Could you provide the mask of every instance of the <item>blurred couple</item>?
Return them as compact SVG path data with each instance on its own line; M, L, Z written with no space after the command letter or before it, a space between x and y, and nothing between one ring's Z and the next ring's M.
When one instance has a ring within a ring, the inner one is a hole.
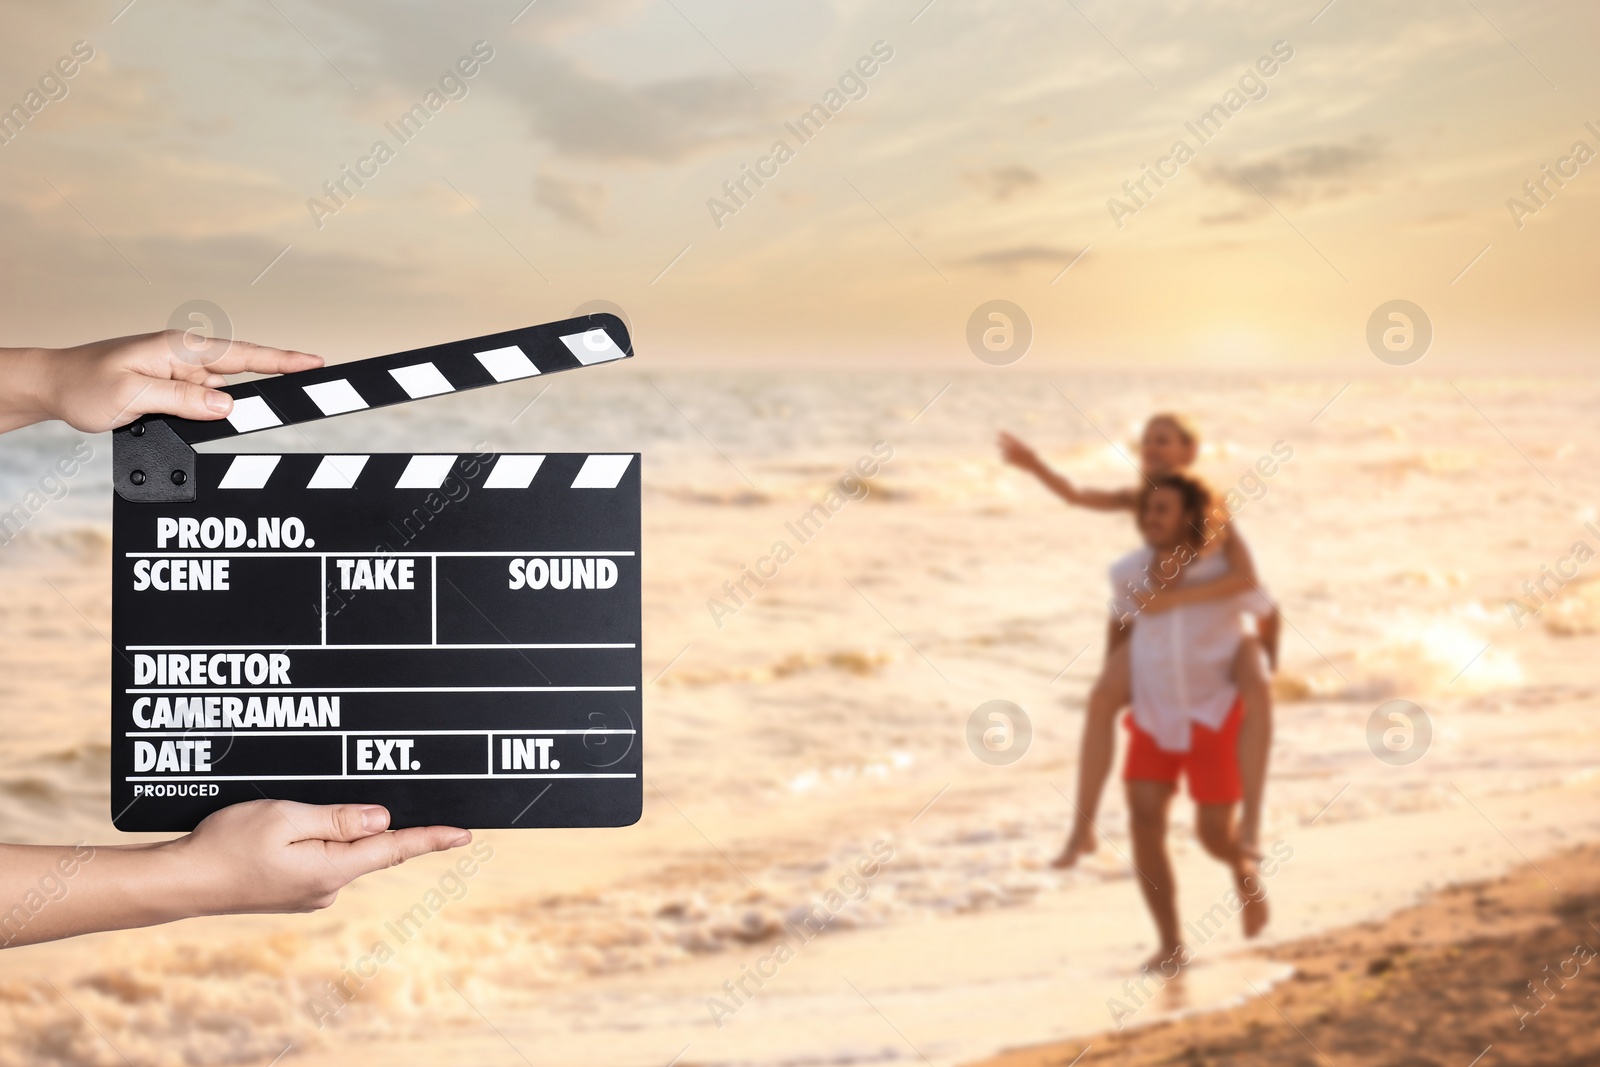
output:
M1196 836L1205 850L1233 873L1244 934L1253 938L1268 922L1268 906L1258 870L1261 809L1272 731L1270 672L1276 664L1279 619L1256 578L1252 557L1224 504L1191 471L1199 453L1199 435L1184 416L1163 412L1148 419L1140 443L1140 484L1115 491L1080 488L1046 464L1030 446L1003 432L998 441L1005 461L1036 476L1047 488L1073 506L1131 513L1145 544L1112 564L1107 649L1101 673L1090 692L1081 742L1073 826L1054 867L1068 868L1097 847L1096 813L1114 755L1115 720L1130 705L1124 775L1135 867L1161 943L1150 963L1171 978L1192 956L1180 938L1175 881L1166 843L1168 813L1182 776L1197 809Z

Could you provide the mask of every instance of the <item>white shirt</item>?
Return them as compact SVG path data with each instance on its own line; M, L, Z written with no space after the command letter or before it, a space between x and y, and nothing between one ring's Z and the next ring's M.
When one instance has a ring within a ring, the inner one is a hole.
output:
M1134 616L1129 641L1133 720L1164 750L1180 752L1189 750L1191 723L1200 723L1214 730L1221 727L1238 696L1233 677L1238 648L1246 627L1246 614L1259 618L1274 610L1270 601L1259 591L1186 605L1156 614L1142 612L1134 588L1147 598L1151 589L1159 588L1160 576L1154 572L1155 550L1146 545L1117 561L1111 569L1113 617ZM1229 567L1221 551L1199 558L1183 568L1180 585L1204 582L1224 575Z

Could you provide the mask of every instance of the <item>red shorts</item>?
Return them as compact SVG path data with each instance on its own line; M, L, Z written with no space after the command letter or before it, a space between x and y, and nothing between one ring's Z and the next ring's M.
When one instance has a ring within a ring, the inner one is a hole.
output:
M1198 723L1191 724L1191 746L1187 752L1172 752L1160 748L1152 737L1136 724L1131 713L1124 719L1131 736L1124 767L1124 781L1143 780L1176 783L1181 772L1186 776L1190 797L1199 804L1230 804L1242 799L1242 783L1238 758L1237 741L1242 715L1242 702L1237 699L1220 728L1214 730Z

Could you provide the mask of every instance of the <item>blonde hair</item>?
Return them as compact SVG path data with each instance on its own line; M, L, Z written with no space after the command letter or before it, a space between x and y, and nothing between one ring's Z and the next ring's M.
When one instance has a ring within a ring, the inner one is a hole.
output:
M1170 425L1188 447L1198 449L1200 441L1199 429L1188 416L1174 412L1158 412L1148 417L1145 428L1147 432L1155 423L1165 422Z

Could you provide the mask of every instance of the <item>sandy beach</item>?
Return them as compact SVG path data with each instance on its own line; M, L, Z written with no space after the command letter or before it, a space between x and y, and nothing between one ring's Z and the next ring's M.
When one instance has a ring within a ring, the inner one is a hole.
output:
M1497 879L1454 885L1388 917L1275 947L1264 956L1293 968L1291 977L1232 1009L1003 1054L983 1061L979 1067L1053 1067L1118 1063L1135 1067L1160 1064L1414 1064L1418 1067L1453 1064L1566 1065L1600 1061L1600 1033L1593 1024L1600 1006L1594 963L1600 958L1600 850L1590 845L1555 853Z

